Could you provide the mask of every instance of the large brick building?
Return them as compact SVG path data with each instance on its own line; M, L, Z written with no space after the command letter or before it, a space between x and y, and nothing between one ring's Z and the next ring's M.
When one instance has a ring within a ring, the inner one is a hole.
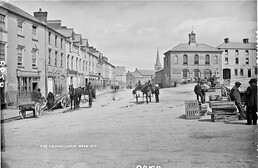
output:
M181 43L164 53L165 57L164 58L164 81L163 86L168 87L173 85L175 81L179 82L186 81L193 81L198 78L205 79L209 80L211 76L215 75L217 77L221 77L221 55L222 51L218 50L218 49L206 44L200 44L196 43L196 35L192 31L189 35L189 43Z

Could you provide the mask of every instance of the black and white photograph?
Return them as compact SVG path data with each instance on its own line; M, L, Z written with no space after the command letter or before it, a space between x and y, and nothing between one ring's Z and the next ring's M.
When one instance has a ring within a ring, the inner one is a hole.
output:
M1 168L8 168L258 168L257 83L257 67L258 63L257 48L257 0L75 0L0 0L0 85L1 115Z

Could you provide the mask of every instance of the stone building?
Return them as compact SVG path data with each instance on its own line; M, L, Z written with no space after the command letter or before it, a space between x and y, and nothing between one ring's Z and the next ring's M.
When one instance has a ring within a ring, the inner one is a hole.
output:
M39 20L28 14L22 10L8 3L3 3L0 7L0 19L1 17L0 36L1 60L5 61L7 65L4 74L6 78L4 88L2 88L2 92L5 93L5 97L8 103L16 104L18 99L23 96L30 95L35 89L40 88L44 97L46 94L47 90L45 86L46 84L46 61L45 57L46 51L45 44L46 46L46 37L45 33L48 28L45 22Z
M121 88L125 88L126 86L126 71L125 66L116 66L114 70L115 80Z
M189 43L183 43L179 44L173 48L164 53L165 57L164 58L164 87L168 87L174 84L175 81L179 82L186 81L190 82L195 80L199 78L209 80L211 76L221 77L221 55L222 51L218 50L219 49L213 47L206 44L200 44L196 43L196 35L192 31L189 35Z
M230 42L228 38L225 38L223 43L217 47L219 50L223 51L222 54L222 73L223 79L234 80L238 80L242 78L248 78L257 77L257 60L256 56L257 52L256 47L256 43L250 43L248 39L243 39L243 42Z

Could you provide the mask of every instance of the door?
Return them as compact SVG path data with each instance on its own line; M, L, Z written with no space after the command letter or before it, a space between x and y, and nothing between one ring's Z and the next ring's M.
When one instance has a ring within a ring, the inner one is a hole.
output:
M52 92L53 94L53 78L48 78L47 86L49 86L47 88L48 92Z
M248 77L251 77L251 69L248 69Z
M229 69L223 69L223 79L231 79L231 70Z

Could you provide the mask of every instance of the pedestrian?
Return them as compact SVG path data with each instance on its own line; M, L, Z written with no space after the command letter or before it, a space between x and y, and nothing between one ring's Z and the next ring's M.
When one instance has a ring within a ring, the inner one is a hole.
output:
M93 90L91 83L89 82L87 87L88 91L89 99L89 107L92 107L92 102L93 92L92 94Z
M235 81L235 86L231 89L230 93L230 97L232 101L235 101L235 103L238 109L239 113L239 120L243 120L245 119L244 114L244 109L242 105L240 91L239 93L239 88L241 85L241 83L237 81L236 83Z
M211 87L215 87L215 74L212 78L211 76Z
M252 125L250 124L256 125L257 123L257 113L256 115L257 109L257 80L255 79L251 79L249 82L250 85L245 92L246 99L247 113L247 117L246 115L247 121L246 125Z
M198 81L194 88L194 91L197 97L197 99L200 103L199 96L201 98L201 102L203 105L204 101L204 98L202 93L201 90L200 82Z
M35 93L35 101L42 103L43 99L41 92L42 91L38 88L36 92Z
M156 83L154 91L155 95L156 102L158 103L159 101L159 85L157 84Z
M49 92L47 96L47 105L49 111L53 106L54 104L54 94L51 92Z
M202 102L203 104L206 100L205 99L205 93L209 87L205 82L206 81L202 81L201 79L200 83L202 96L203 96L203 102Z

